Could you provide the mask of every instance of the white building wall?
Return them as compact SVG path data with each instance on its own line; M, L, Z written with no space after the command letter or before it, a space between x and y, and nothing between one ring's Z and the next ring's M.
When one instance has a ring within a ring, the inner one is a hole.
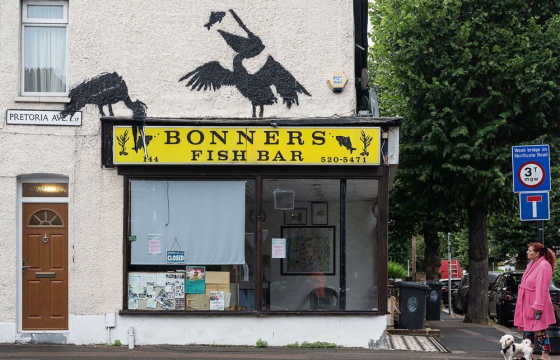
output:
M288 109L279 97L278 104L265 107L264 117L325 117L354 115L355 95L353 86L347 86L347 91L340 94L333 94L327 84L328 75L334 71L343 71L352 85L354 78L354 51L353 2L348 0L314 1L260 1L257 6L254 1L223 1L218 4L214 1L127 1L113 0L104 2L102 7L97 2L70 1L69 48L69 75L71 87L104 72L117 72L126 81L132 101L138 99L147 104L149 117L232 117L236 118L251 117L251 105L234 87L225 86L216 91L193 91L178 80L185 74L210 61L219 61L223 67L232 70L235 52L225 42L218 29L243 36L247 36L227 10L233 9L250 31L260 38L265 46L264 51L254 58L245 60L244 65L250 73L257 72L270 54L303 85L312 96L299 95L300 105ZM226 11L222 21L213 25L209 31L206 27L211 11ZM128 117L129 111L124 108L122 114Z
M0 262L4 270L0 280L0 342L24 342L33 341L89 344L106 342L105 313L117 313L122 308L123 228L123 180L116 170L101 168L100 114L96 105L82 107L82 125L78 127L6 125L7 109L62 110L69 98L25 98L20 95L21 0L1 0L0 5L0 156ZM349 0L220 1L208 0L117 0L91 1L70 0L68 34L68 79L70 89L103 73L117 72L125 80L131 100L139 100L147 104L147 116L161 118L248 118L252 115L251 103L234 87L224 86L215 91L193 91L178 80L185 74L210 61L216 61L231 71L235 54L216 29L247 36L227 10L233 9L250 31L261 39L266 48L260 55L242 62L250 73L256 72L271 54L312 95L299 94L299 104L288 109L278 96L278 103L264 107L264 117L297 118L353 116L355 112L354 39L353 2ZM69 330L61 332L21 332L20 248L18 211L17 177L29 174L55 174L69 177ZM126 343L128 327L135 327L137 344L209 344L254 345L259 338L268 341L269 345L283 345L297 341L329 341L345 346L367 347L368 339L380 340L385 330L385 318L381 316L301 317L183 317L117 316L117 324L110 337ZM341 70L349 80L343 93L334 94L327 84L329 73ZM212 11L226 11L226 16L208 30L205 26ZM113 106L115 116L131 117L132 113L122 102Z

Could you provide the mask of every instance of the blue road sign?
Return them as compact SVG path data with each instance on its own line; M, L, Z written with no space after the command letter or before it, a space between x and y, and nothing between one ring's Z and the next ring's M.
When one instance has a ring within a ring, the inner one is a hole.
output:
M549 145L527 145L525 146L512 146L512 153L513 175L513 192L542 191L551 191L550 168L550 156Z
M520 193L520 221L526 221L549 220L550 216L549 192L527 192L525 193Z

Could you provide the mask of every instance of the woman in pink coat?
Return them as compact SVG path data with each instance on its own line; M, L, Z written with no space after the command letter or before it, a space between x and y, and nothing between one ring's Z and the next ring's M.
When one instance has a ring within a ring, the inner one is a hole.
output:
M551 284L552 272L556 264L556 258L552 250L548 249L539 243L536 242L529 244L527 256L530 261L525 271L519 286L514 319L514 325L524 332L524 338L530 339L535 345L535 337L542 349L542 360L549 360L550 342L547 333L548 326L556 322L552 303L549 292L549 285Z

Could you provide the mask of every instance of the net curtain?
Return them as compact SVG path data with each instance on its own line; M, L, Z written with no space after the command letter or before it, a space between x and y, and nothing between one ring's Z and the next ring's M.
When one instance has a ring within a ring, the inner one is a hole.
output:
M32 26L27 24L24 28L24 67L25 73L24 92L66 92L66 27L54 26ZM41 19L59 19L63 18L63 6L27 6L27 17Z

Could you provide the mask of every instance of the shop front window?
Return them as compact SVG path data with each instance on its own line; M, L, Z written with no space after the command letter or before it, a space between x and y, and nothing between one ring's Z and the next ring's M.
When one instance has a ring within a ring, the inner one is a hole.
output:
M128 310L241 311L375 311L378 306L378 246L376 205L378 181L374 179L311 179L264 178L257 179L229 180L179 180L129 179L128 271ZM260 236L254 236L260 230Z
M263 182L263 208L268 214L263 226L268 232L268 237L264 241L263 252L264 298L268 299L265 309L276 310L318 311L323 310L339 311L348 310L371 311L377 309L377 252L376 217L372 210L377 194L377 180L303 179L270 179ZM293 209L283 210L277 196L293 192Z
M129 215L130 221L129 237L130 249L130 262L128 276L128 310L239 310L238 287L245 275L245 240L247 231L245 227L245 208L247 188L254 193L254 180L224 181L183 181L138 179L129 181L130 205Z

